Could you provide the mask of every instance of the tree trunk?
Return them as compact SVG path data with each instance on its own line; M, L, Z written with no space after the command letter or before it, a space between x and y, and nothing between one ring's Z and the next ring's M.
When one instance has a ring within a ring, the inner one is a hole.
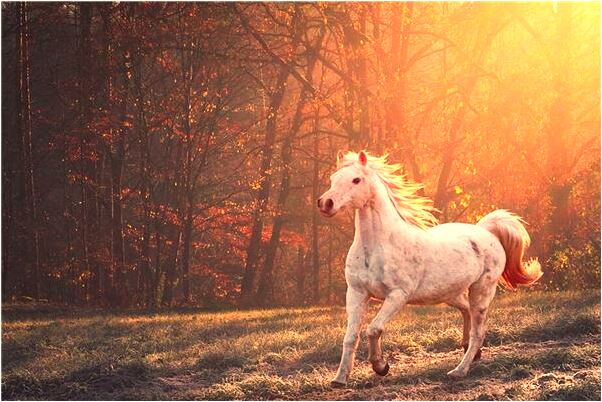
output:
M305 253L303 249L299 245L297 253L296 281L297 299L297 303L301 306L305 305L305 281L307 266L306 262Z
M148 298L148 305L153 309L157 307L159 287L160 287L160 281L162 273L161 262L162 264L161 258L163 241L162 238L162 225L157 217L155 219L155 264L154 275L148 279L152 280L148 285L149 289ZM157 211L155 211L156 215L155 216L159 216L158 215Z
M329 241L328 244L327 268L328 279L327 288L328 288L327 295L327 303L332 303L333 289L332 270L332 266L333 246L332 241ZM330 237L331 239L335 236L332 236L332 228L329 228Z
M110 159L111 171L111 212L112 234L112 255L114 279L113 287L114 291L114 302L118 305L122 306L126 303L127 287L127 279L125 275L125 248L123 230L123 210L121 194L122 190L122 183L123 167L125 155L125 128L121 127L113 131L117 138L112 139ZM121 110L113 112L122 117L122 126L125 121L126 115L126 111L127 81L124 81L124 90L123 98L120 102Z
M90 45L91 3L83 3L79 4L79 21L80 29L78 55L79 63L79 97L80 113L86 125L89 123L91 116L90 104L89 99L90 95L88 86L90 70L88 60L88 56L91 50ZM80 141L80 179L79 177L81 208L81 220L79 224L81 236L81 243L83 266L83 271L87 274L91 273L89 261L88 232L88 210L87 181L90 177L90 173L88 167L87 153L89 133L85 127L79 139ZM86 302L90 302L90 293L94 279L92 279L85 284L86 288Z
M553 67L554 74L553 79L553 87L555 96L550 107L550 117L547 129L547 171L550 172L548 192L553 208L549 223L545 226L543 236L545 240L544 253L548 254L552 251L549 246L556 241L566 241L566 237L570 236L566 229L570 220L570 197L573 185L570 179L571 172L568 166L568 139L570 134L569 130L571 126L571 94L569 81L571 61L571 45L567 39L571 37L572 23L572 3L559 3L556 15L556 43L558 48Z
M251 236L247 252L246 262L241 291L241 295L242 303L249 306L253 301L254 280L260 255L261 240L264 224L264 214L268 206L272 174L271 170L274 144L277 132L277 118L279 109L282 103L286 87L285 85L289 75L289 69L282 67L279 73L274 91L270 97L270 103L266 118L266 132L261 157L261 179L256 199L256 205L253 220L253 224Z
M14 65L14 83L15 105L11 128L16 135L8 135L9 130L6 126L9 120L4 115L9 111L8 107L4 108L2 112L2 163L2 202L2 213L3 217L2 226L2 279L3 301L9 296L16 296L23 292L27 274L27 261L22 261L23 253L19 251L19 246L27 247L25 204L25 177L23 157L23 136L21 120L22 109L21 76L21 38L20 29L15 36L15 57L17 61ZM15 19L14 24L17 28L21 26L21 3L12 3Z
M170 307L172 303L174 294L174 287L177 274L176 270L178 265L178 253L180 245L182 234L179 226L174 231L175 234L172 246L172 251L170 259L168 263L162 300L162 304L167 307Z
M123 230L122 203L121 197L122 183L123 157L125 150L123 137L120 133L116 144L113 145L113 150L111 156L111 210L112 244L112 261L114 277L114 284L113 303L117 305L121 305L126 301L123 299L124 293L124 278L125 256Z
M134 70L133 79L137 108L137 121L136 126L138 130L140 167L139 173L140 179L140 193L141 207L143 212L142 223L142 228L143 236L139 261L139 298L142 304L149 306L152 299L152 286L153 280L150 251L150 243L152 219L151 214L152 183L151 179L152 175L151 169L150 148L148 130L145 107L145 98L143 92L142 61L141 57L135 54L133 66Z
M359 105L360 110L359 115L359 128L360 142L355 145L360 146L365 146L369 148L373 145L373 140L371 131L370 112L370 102L367 94L365 90L368 88L368 76L366 56L364 54L364 47L368 45L364 43L360 45L356 51L358 76L360 88L358 95ZM361 34L365 37L367 32L366 27L366 13L362 13L360 17L360 26ZM363 4L362 7L369 7L372 5L367 4Z
M30 36L28 22L28 4L22 1L19 5L19 30L18 35L19 39L18 48L19 55L18 59L20 76L19 81L19 117L23 156L25 187L25 209L27 241L26 252L28 256L28 281L27 291L34 298L39 298L40 282L40 270L39 243L36 196L34 175L31 115L30 70L28 49Z
M109 124L109 142L107 156L110 172L108 176L109 184L109 190L108 199L110 208L109 212L110 244L110 267L106 268L104 274L105 294L105 303L113 307L118 304L115 286L116 280L115 276L119 259L117 255L119 247L118 245L121 235L119 230L116 231L115 210L115 192L118 184L114 183L114 176L121 177L115 173L121 172L121 166L117 169L114 152L114 140L115 130L112 124ZM113 80L113 52L114 54L112 39L112 3L102 8L102 14L104 26L103 36L106 60L106 84L105 111L109 116L113 115L114 111L113 99L114 95ZM118 202L121 194L117 194Z
M303 111L309 95L306 89L302 88L297 106L289 134L285 139L282 145L281 152L282 175L279 196L276 207L277 216L274 223L271 235L266 252L265 260L258 291L257 299L263 305L269 305L273 303L273 269L276 252L279 244L281 231L285 223L285 219L286 202L290 193L291 170L293 161L292 155L293 147L293 143L302 125ZM312 84L312 77L317 58L314 56L309 59L306 74L307 81ZM319 47L322 41L322 37L319 37L317 47Z
M182 282L183 302L187 304L190 300L190 252L193 232L193 228L196 187L193 176L193 151L194 145L191 127L191 106L190 102L192 85L194 76L194 69L193 60L194 54L193 50L188 51L182 50L182 65L184 66L183 77L186 87L184 96L183 115L183 128L186 139L186 163L184 171L185 178L185 182L183 187L186 193L185 198L186 203L184 215L182 269ZM187 40L188 46L192 47L192 43ZM204 150L206 155L207 149Z
M320 300L320 281L319 274L320 269L319 246L318 238L319 234L318 221L319 217L317 208L313 207L312 210L311 235L311 245L312 267L313 285L312 289L313 295L313 303L318 304ZM319 136L318 132L319 124L319 111L317 111L315 117L315 131L313 145L313 166L312 189L312 201L318 199L319 195L319 186L320 182L319 177Z
M446 208L448 201L448 182L455 155L455 149L457 146L458 135L463 123L466 112L466 106L462 105L457 112L449 131L448 141L444 148L443 161L437 184L437 188L434 203L435 208L436 208L442 212L444 222L447 217L447 212Z
M190 276L189 278L191 251L191 246L193 227L192 207L190 205L187 210L187 215L184 223L183 244L183 251L182 258L183 262L182 267L182 281L183 303L190 303Z

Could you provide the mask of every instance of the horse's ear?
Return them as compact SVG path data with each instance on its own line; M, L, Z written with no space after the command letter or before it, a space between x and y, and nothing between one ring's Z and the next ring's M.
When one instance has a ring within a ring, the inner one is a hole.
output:
M358 159L360 163L362 166L366 166L367 164L367 156L366 154L363 150L359 152Z
M344 157L344 155L343 151L339 150L337 152L337 156L336 163L337 167L341 165L340 164Z

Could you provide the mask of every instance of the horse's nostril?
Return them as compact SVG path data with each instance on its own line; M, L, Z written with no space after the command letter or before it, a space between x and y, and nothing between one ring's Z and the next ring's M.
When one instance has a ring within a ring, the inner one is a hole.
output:
M319 209L321 206L321 198L318 198L317 201L317 205Z
M325 202L325 207L326 211L329 211L333 208L334 204L333 200L331 199L327 199Z

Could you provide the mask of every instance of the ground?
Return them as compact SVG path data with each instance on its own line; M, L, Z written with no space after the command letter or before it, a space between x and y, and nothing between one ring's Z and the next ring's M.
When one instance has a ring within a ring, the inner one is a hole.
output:
M474 364L466 380L450 380L444 374L461 360L461 318L459 312L445 306L407 307L388 328L383 339L383 350L392 367L385 378L374 376L367 361L367 345L362 341L348 386L343 389L330 389L329 382L336 370L345 326L345 315L343 307L215 312L189 310L154 313L124 312L112 314L92 311L57 310L53 307L3 305L2 326L2 399L210 399L215 400L246 399L361 400L414 399L418 400L493 399L600 400L600 290L577 292L523 292L499 294L493 302L482 360ZM369 313L374 315L376 303Z

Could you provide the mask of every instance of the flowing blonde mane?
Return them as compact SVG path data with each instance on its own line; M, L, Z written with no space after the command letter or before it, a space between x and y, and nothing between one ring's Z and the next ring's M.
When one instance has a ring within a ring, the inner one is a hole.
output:
M439 223L432 212L438 211L433 206L432 200L428 198L416 194L423 186L417 183L408 182L405 177L401 172L401 164L388 164L387 161L388 154L378 157L367 154L367 167L373 170L382 181L394 206L402 219L408 223L413 225L421 229L426 229ZM338 169L352 164L358 162L358 153L352 152L348 152L337 160Z

